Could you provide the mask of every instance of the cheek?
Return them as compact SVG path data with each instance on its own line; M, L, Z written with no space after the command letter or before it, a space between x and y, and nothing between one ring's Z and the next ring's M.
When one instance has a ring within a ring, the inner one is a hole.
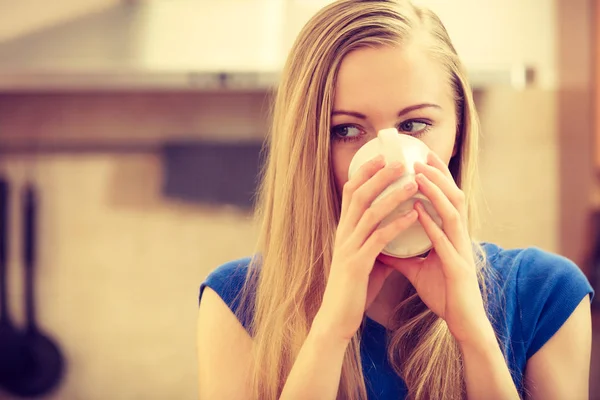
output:
M423 142L439 157L448 165L454 153L456 137L455 128L451 125L449 128L437 131L431 135L423 139Z
M430 146L429 146L432 151L443 161L448 165L453 155L454 140L447 145L441 146L439 142L434 143Z
M331 152L332 150L332 165L334 178L337 191L341 194L344 185L348 179L348 169L351 161L357 149L353 149L348 146L346 146L342 143L332 143Z

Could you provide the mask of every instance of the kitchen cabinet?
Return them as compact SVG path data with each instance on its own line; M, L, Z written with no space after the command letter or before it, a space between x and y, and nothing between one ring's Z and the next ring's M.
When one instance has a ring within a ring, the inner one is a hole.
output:
M66 151L125 151L142 152L153 151L167 141L196 140L222 142L233 141L262 141L268 129L268 114L270 99L269 93L193 93L189 92L133 93L24 93L0 94L0 152L39 150Z
M594 63L594 102L593 100L594 108L594 121L595 143L595 170L600 173L600 0L596 0L594 4L594 21L593 25L594 33L594 39L593 43L595 51L593 51Z
M592 53L593 61L593 84L592 97L593 133L594 147L593 154L595 178L591 196L591 208L595 211L600 210L600 0L595 0L593 4L593 13L594 23L592 24L593 34L593 49Z

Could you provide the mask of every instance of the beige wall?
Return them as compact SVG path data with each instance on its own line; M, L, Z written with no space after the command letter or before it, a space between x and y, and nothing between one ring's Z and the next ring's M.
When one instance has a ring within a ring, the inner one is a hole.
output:
M520 91L498 89L478 95L478 106L482 123L480 166L482 192L481 211L482 223L479 237L508 247L537 246L558 253L561 249L558 226L560 212L559 189L560 184L558 180L559 171L558 162L560 150L557 142L558 134L555 121L556 111L556 97L553 92L536 89Z
M22 0L17 2L8 0L0 0L0 41L6 40L60 23L85 14L96 11L111 4L115 3L119 0L62 0L54 2L49 7L48 3L40 0Z
M557 49L555 40L558 30L559 6L566 7L570 4L570 0L451 0L411 0L415 3L430 8L438 14L446 27L458 52L464 61L477 66L505 66L526 64L535 68L541 85L545 88L553 88L557 86ZM286 0L287 30L284 45L289 47L302 26L322 5L332 3L334 0Z
M556 123L559 134L558 143L560 150L560 198L561 210L559 227L561 250L565 255L580 261L586 271L590 273L587 261L596 232L590 232L590 227L592 188L598 185L594 178L596 172L593 166L594 143L592 101L594 78L592 74L592 55L598 51L598 44L592 42L593 26L598 24L593 19L593 8L594 0L559 1L557 11L557 67L561 84L557 93L558 112L556 116Z
M40 223L40 255L37 275L40 325L57 340L67 360L68 372L60 391L47 399L124 399L196 399L194 338L198 287L209 270L227 260L249 254L253 249L254 229L250 216L228 210L210 209L169 202L160 197L161 171L160 159L153 154L99 155L82 156L1 157L0 171L10 176L15 185L21 185L29 176L38 185L41 198ZM22 323L21 286L21 266L15 250L10 269L11 308L17 320ZM15 239L13 247L20 245Z

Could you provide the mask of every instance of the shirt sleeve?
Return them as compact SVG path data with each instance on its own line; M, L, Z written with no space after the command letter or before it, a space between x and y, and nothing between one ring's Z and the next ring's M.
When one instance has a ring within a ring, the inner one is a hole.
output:
M519 314L523 339L527 350L526 356L527 360L532 356L559 330L582 300L587 296L592 299L594 292L588 280L579 267L565 257L546 252L536 248L532 248L522 251L517 278L517 297Z
M215 291L219 296L227 305L246 329L249 330L252 317L253 293L246 293L244 289L246 285L246 280L251 260L250 258L245 258L227 263L220 266L210 273L200 287L199 292L199 303L205 288L208 287Z

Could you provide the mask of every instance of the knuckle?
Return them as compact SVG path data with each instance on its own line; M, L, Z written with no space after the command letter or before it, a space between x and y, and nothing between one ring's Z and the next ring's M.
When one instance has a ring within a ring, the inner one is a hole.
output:
M457 190L453 197L456 204L464 204L466 197L463 191L461 190Z
M363 213L363 217L365 221L368 225L373 225L377 223L378 221L378 216L376 211L371 208L369 208Z
M376 244L381 245L385 245L388 243L389 239L386 230L377 230L377 231L373 233L373 240Z
M399 203L409 199L410 198L414 195L414 193L418 191L418 186L416 185L409 191L407 191L403 188L396 191L393 195L394 196L389 196L393 199L391 199L395 205Z
M461 221L461 217L459 212L457 210L453 210L453 211L449 213L448 218L449 222L452 223L458 223Z
M401 232L408 228L413 221L410 219L406 219L408 218L401 217L395 221L391 224L390 231L391 229L390 236L388 239L388 241L392 239Z
M416 213L415 213L410 215L406 214L405 214L397 218L397 219L394 223L397 229L405 227L407 224L417 217Z
M357 279L362 279L364 274L364 263L359 260L357 256L350 259L348 263L347 268L345 268L346 273L349 278L354 280Z
M368 194L363 190L358 190L354 192L353 196L353 200L357 202L360 205L366 205L366 204L368 200Z
M440 231L432 235L432 242L435 244L440 244L445 238L445 237L444 233Z
M355 187L355 183L353 181L349 180L343 186L343 196L346 198L350 198L356 189Z
M338 229L336 232L334 239L334 248L336 249L342 246L343 246L343 241L341 232L339 226Z

